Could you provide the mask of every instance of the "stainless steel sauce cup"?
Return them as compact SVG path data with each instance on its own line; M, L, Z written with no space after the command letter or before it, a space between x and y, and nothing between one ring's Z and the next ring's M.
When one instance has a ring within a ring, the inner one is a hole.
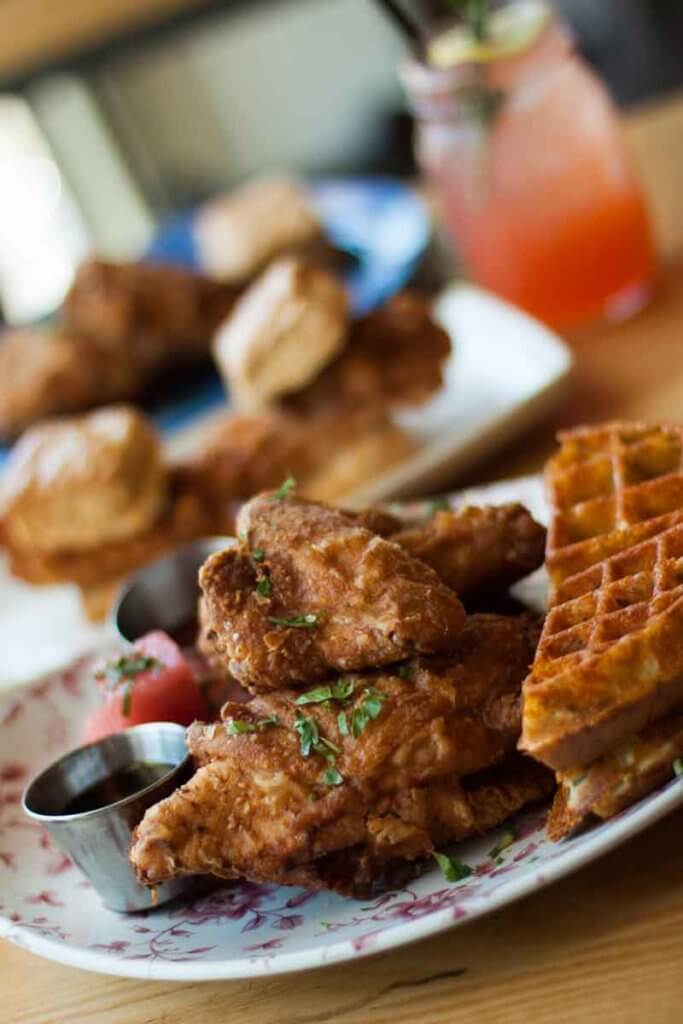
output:
M149 631L160 629L172 635L196 616L199 594L198 571L210 554L235 544L234 537L213 537L197 540L149 564L130 576L121 587L110 616L110 625L117 636L131 643Z
M85 874L109 909L127 912L143 910L180 895L193 884L192 879L180 879L157 886L155 896L136 881L128 856L132 832L148 808L167 796L191 776L192 766L185 742L185 728L171 723L149 723L133 727L72 751L48 767L30 783L23 796L23 809L28 816L46 827L62 850L68 854ZM168 772L148 786L111 804L79 813L63 813L71 802L93 786L140 762L169 765Z

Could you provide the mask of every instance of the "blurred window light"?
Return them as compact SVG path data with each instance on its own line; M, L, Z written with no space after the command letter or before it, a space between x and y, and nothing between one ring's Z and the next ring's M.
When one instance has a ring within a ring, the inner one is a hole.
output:
M86 227L28 103L20 96L0 95L0 302L5 319L12 324L26 323L47 315L59 305L71 281L76 265L87 251L89 242Z

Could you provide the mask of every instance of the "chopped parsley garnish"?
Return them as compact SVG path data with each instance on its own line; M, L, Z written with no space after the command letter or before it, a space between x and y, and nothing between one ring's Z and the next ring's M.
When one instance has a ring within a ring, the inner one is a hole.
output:
M276 491L271 496L271 501L281 501L287 498L296 486L296 480L290 473L287 477Z
M265 558L265 552L261 549L256 549L252 550L251 555L252 559L256 562L262 562Z
M366 688L363 692L362 699L353 710L351 714L351 732L354 738L358 738L365 729L370 721L376 719L381 713L385 695L370 688Z
M318 726L315 719L302 715L298 710L295 717L294 728L298 735L300 740L300 749L303 756L309 756L314 745L318 744L320 739Z
M104 668L96 673L96 679L106 678L110 683L117 684L123 680L132 678L143 672L164 668L163 664L156 658L145 655L136 655L134 656L122 656L112 662L107 663Z
M493 859L499 858L502 852L513 844L516 839L516 832L511 828L507 828L501 835L493 848L489 851L488 856Z
M95 679L106 679L108 688L113 689L125 679L126 684L123 690L121 712L124 717L129 717L132 709L132 692L136 678L140 673L155 670L163 669L164 665L156 658L146 655L136 655L128 656L124 655L105 665L103 669L95 673Z
M323 783L329 786L337 786L343 783L344 779L340 772L335 767L328 767L323 774L322 779Z
M256 587L256 591L260 596L267 597L271 595L271 583L269 577L264 575L258 581Z
M472 874L472 868L468 865L456 858L443 853L434 852L433 855L439 866L446 880L450 882L457 882L467 877Z
M678 777L683 776L683 758L678 758L673 761L672 767L674 774Z
M320 703L331 700L342 701L347 699L352 695L355 685L353 680L342 678L333 684L320 686L306 692L301 695L295 700L295 704L300 705L305 705L311 703Z
M278 625L294 628L309 628L316 625L318 621L318 616L312 612L306 614L290 617L282 617L268 616L268 622Z
M432 519L438 511L446 511L450 510L450 504L447 498L441 497L429 501L426 506L425 519Z
M350 731L347 716L345 711L342 711L338 714L337 719L338 727L341 735L346 737L350 735Z
M265 728L278 725L279 721L277 717L273 716L272 717L260 720L256 722L231 718L226 722L226 730L229 735L235 735L253 733L260 731Z
M300 750L303 756L309 756L312 751L323 757L329 764L333 764L340 749L330 740L320 735L319 728L316 720L297 711L295 717L294 728L300 739Z
M400 665L396 672L397 676L403 680L409 680L413 677L415 668L414 664L411 662L407 662Z
M328 761L334 761L336 754L340 753L340 749L333 743L324 737L320 737L318 741L313 744L313 749L324 757Z
M133 681L131 678L127 683L124 690L121 710L124 717L128 717L130 715L132 708L132 697Z

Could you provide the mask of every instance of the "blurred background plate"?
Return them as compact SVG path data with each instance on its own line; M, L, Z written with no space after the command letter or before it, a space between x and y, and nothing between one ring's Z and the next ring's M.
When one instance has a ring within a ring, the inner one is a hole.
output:
M431 223L425 204L415 191L397 180L384 177L339 177L313 181L308 189L331 244L354 258L344 276L350 293L353 311L358 315L370 310L406 284L413 275L425 251L431 235ZM190 210L172 217L163 224L147 251L146 258L152 261L174 263L197 270L202 270L193 237L194 210Z

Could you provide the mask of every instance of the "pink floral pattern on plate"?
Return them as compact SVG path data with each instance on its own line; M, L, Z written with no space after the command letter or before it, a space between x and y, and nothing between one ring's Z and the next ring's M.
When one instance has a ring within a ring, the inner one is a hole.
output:
M32 684L0 704L0 935L47 957L84 968L130 976L180 979L233 978L310 968L397 946L460 924L532 892L611 849L683 803L683 778L679 778L611 821L558 845L551 844L544 834L545 809L527 810L513 822L515 841L493 856L501 830L458 846L457 856L471 867L471 874L458 883L447 884L437 866L408 887L363 903L331 895L245 882L221 886L194 898L129 916L105 910L79 870L51 842L47 833L22 815L21 794L28 780L56 756L79 743L84 718L97 697L91 678L92 657L87 657ZM532 480L491 496L538 503L538 484Z

